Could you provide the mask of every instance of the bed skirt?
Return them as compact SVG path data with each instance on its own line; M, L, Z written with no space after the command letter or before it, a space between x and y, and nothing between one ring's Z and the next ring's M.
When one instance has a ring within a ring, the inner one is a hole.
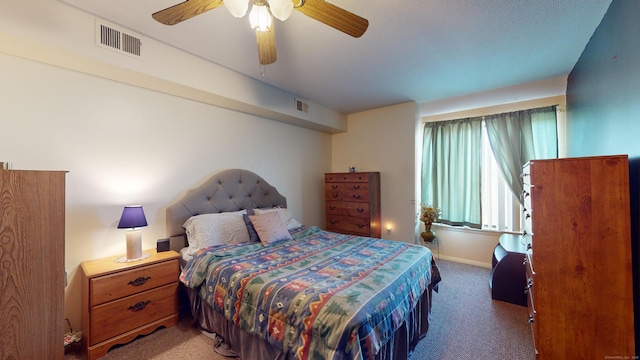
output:
M209 305L202 301L196 290L185 287L188 295L194 322L200 328L208 332L217 334L218 338L225 342L221 346L243 359L268 360L285 360L294 359L293 354L283 352L260 338L241 329L225 318L223 314L213 310ZM423 294L416 307L411 312L400 327L396 331L393 339L389 341L381 348L373 359L378 360L406 360L417 344L427 333L429 326L429 318L432 302L432 287L430 286Z

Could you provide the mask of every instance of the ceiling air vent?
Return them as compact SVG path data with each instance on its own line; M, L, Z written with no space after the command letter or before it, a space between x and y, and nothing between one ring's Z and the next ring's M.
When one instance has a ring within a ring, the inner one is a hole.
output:
M97 46L115 51L124 54L137 58L141 58L141 44L142 46L141 36L135 34L130 31L123 29L96 19L95 40Z
M302 100L297 98L295 100L295 108L296 110L301 112L308 113L308 104Z

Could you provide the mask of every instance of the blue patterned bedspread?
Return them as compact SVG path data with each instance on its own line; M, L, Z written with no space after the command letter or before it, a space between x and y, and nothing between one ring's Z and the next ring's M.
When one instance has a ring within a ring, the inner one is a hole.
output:
M432 253L426 247L399 242L326 232L316 227L304 227L292 233L294 239L264 247L260 242L210 247L197 252L181 273L180 280L189 287L199 289L200 296L216 310L224 313L226 318L249 333L255 334L299 359L358 359L371 357L389 340L408 314L415 306L431 282Z

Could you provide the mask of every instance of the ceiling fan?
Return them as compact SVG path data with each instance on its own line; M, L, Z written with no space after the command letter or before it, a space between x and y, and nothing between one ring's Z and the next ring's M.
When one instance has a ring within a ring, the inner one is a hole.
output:
M277 60L274 26L272 16L282 21L286 20L294 9L312 18L351 36L357 38L363 35L368 27L368 20L327 2L322 0L193 0L187 0L183 2L151 14L153 18L164 25L174 25L195 16L216 8L224 4L231 14L236 17L243 17L251 7L249 18L251 26L255 31L258 48L259 59L261 65L267 65L273 63Z

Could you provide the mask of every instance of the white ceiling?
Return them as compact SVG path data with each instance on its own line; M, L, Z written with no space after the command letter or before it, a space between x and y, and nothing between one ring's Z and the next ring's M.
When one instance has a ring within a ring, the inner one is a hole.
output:
M151 14L182 1L173 0L62 0L65 2L111 22L275 86L295 95L340 112L351 113L409 101L422 103L455 97L568 75L610 5L611 0L329 0L334 4L369 20L369 28L361 38L353 38L295 11L285 23L275 20L278 61L266 67L263 77L258 60L255 38L246 18L233 18L223 6L173 26L166 26L152 19Z

